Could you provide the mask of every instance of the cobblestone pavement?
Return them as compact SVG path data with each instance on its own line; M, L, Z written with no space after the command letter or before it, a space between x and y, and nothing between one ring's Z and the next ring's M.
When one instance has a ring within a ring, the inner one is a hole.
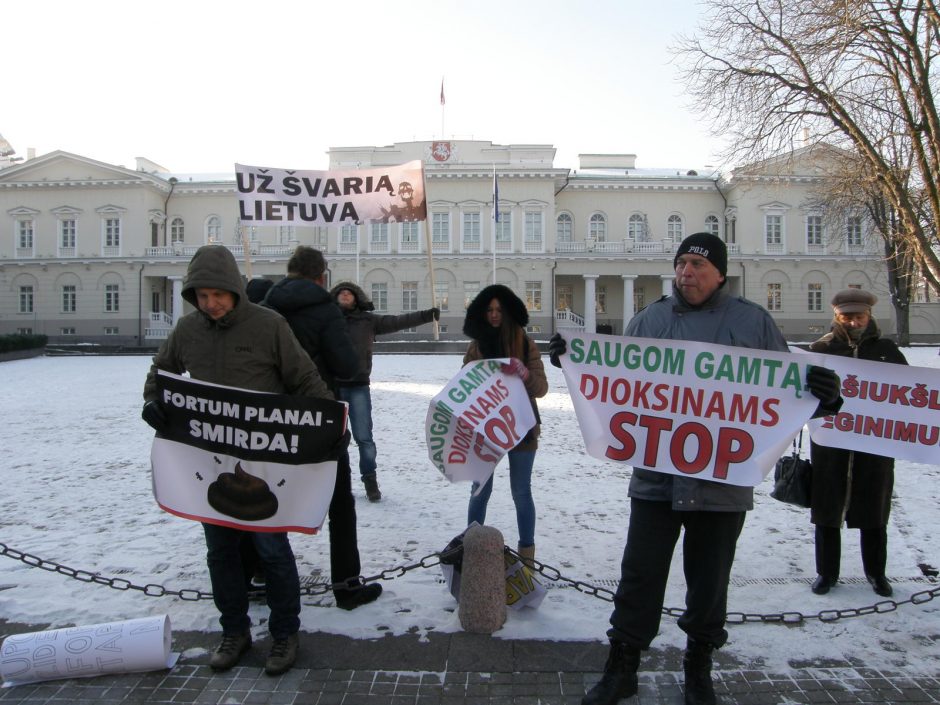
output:
M1 704L183 703L225 705L407 705L575 705L600 676L607 648L599 643L504 640L473 634L433 634L422 640L410 635L363 641L329 634L303 634L297 667L281 677L267 677L262 668L267 643L258 641L239 666L225 673L215 673L207 666L208 651L218 636L201 633L174 633L174 649L194 654L171 670L49 682L0 690ZM884 670L851 664L837 664L824 668L802 668L779 672L747 669L746 665L724 665L717 658L714 679L720 703L727 705L766 705L777 703L940 703L940 673L923 673L912 663L908 671ZM626 704L683 704L680 651L651 649L642 661L638 696L622 701ZM5 625L6 634L20 630Z

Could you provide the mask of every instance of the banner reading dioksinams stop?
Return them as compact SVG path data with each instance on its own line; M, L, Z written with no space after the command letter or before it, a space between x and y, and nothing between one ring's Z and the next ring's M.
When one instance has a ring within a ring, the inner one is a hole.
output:
M252 531L316 533L325 518L334 489L336 470L335 447L345 431L347 410L345 403L309 397L264 393L211 384L161 371L157 375L158 394L168 416L168 428L154 438L151 454L154 496L159 506L170 513L193 520Z
M588 454L592 456L670 474L744 486L756 486L765 477L819 404L804 384L808 365L825 365L826 356L812 353L795 354L693 342L585 334L566 336L568 351L560 360Z

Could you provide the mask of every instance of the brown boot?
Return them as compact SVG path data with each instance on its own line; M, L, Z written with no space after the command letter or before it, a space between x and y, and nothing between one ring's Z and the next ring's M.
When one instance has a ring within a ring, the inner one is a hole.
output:
M519 545L517 548L517 552L521 559L523 564L530 569L534 567L533 561L535 557L535 545L527 546L523 546Z
M611 647L601 680L582 698L581 705L615 705L623 698L627 698L636 694L638 690L638 680L637 673L640 657L640 649L629 646L619 641L611 640Z

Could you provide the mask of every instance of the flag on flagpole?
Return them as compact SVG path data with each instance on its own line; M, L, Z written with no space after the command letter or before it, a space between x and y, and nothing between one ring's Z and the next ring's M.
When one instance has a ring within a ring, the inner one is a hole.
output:
M442 76L441 88L440 97L440 102L442 106L445 105L444 81L443 77Z

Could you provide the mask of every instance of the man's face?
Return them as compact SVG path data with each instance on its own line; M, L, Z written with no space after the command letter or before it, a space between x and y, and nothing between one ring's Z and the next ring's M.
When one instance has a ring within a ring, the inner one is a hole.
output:
M214 320L218 320L223 317L233 309L235 305L235 295L231 292L219 289L203 288L197 288L195 291L198 308Z
M356 298L352 292L347 289L342 289L337 296L337 301L340 307L344 309L350 309L354 308L356 302Z
M688 253L679 256L676 263L676 285L683 297L690 305L697 306L708 300L719 287L725 278L709 260L699 255Z
M406 182L402 182L399 186L399 195L402 200L406 202L413 199L413 189L410 183Z
M864 330L869 324L871 318L870 311L864 312L840 313L835 314L835 320L845 328L849 330L855 329Z

